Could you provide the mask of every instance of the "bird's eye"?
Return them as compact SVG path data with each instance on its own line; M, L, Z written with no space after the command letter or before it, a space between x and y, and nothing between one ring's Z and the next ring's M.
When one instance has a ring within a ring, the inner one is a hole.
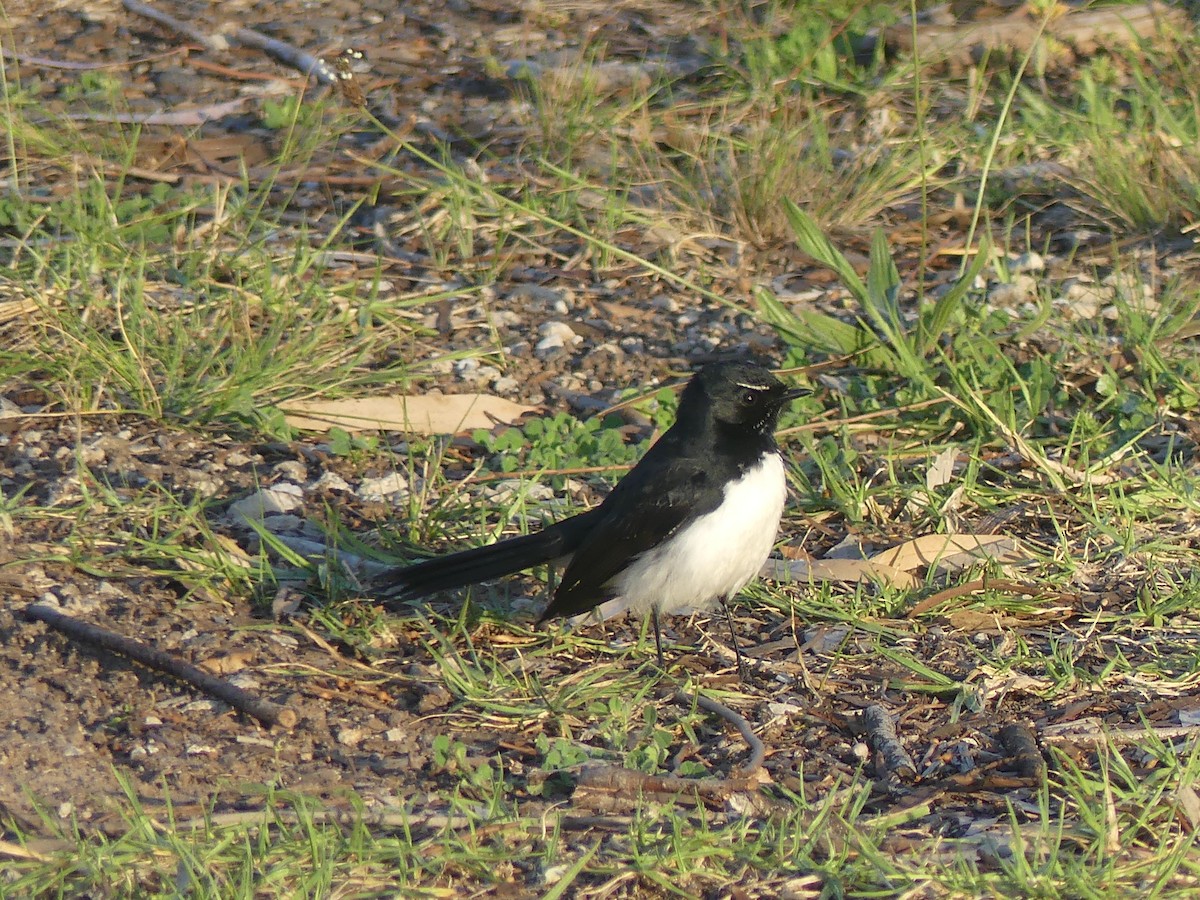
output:
M758 393L751 390L749 390L744 392L741 399L744 404L750 405L756 402L758 398Z

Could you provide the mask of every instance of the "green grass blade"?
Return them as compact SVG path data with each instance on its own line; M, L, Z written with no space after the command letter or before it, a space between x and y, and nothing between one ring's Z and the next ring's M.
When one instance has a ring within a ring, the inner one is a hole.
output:
M867 288L848 259L836 248L813 218L790 199L784 198L783 203L786 216L794 233L796 242L800 249L822 264L834 270L838 275L847 289L864 305L870 302Z

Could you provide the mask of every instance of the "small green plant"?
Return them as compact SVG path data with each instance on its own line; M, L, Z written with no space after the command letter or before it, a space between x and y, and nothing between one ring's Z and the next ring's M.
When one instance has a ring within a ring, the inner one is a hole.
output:
M109 72L102 70L85 70L80 73L78 82L63 89L63 97L67 102L85 100L100 104L117 105L120 100L123 86L121 80Z
M485 795L491 795L502 780L500 768L485 760L468 758L468 746L446 734L437 734L432 741L432 759L435 769L451 775L465 776L467 784Z
M745 41L740 64L752 86L776 85L782 79L794 78L844 89L854 89L878 73L883 60L882 43L878 41L869 66L861 65L856 58L865 35L895 20L895 10L885 4L839 3L801 3L788 10L781 6L772 11L790 16L790 23L782 32Z
M374 453L379 447L379 437L369 434L352 434L341 428L335 426L330 428L328 437L330 450L335 456L349 456L359 453Z
M287 96L281 99L266 99L263 104L262 111L262 118L265 126L273 130L280 130L288 127L297 121L301 111L302 99L298 96Z
M949 291L930 304L918 304L915 321L911 323L899 302L900 277L882 231L876 231L872 243L866 281L828 238L815 220L795 203L785 198L784 206L801 250L835 271L859 305L860 314L855 325L816 311L795 312L786 308L767 292L761 291L758 298L768 318L791 340L824 352L856 356L867 366L876 366L914 382L931 387L937 377L937 366L930 357L949 332L976 277L981 273L991 254L981 247L970 266Z
M534 742L536 748L543 756L542 768L553 771L574 767L590 759L591 755L586 748L573 741L560 738L550 739L545 733L539 733L535 738Z
M627 443L620 426L624 424L618 415L580 420L567 413L559 413L553 416L532 419L519 428L507 428L497 433L481 429L474 431L473 438L491 455L490 466L499 472L512 472L523 469L558 469L579 466L631 466L645 451L645 442Z

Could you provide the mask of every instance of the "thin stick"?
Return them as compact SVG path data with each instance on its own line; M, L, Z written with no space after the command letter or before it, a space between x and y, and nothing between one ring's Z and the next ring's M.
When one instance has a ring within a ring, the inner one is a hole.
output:
M651 775L619 766L601 765L584 766L578 776L576 789L593 790L623 798L634 798L641 794L673 794L694 795L711 800L724 800L736 793L756 790L754 785L743 779L705 778L687 778L670 775Z
M1075 598L1075 595L1006 579L993 579L985 577L965 584L942 590L916 604L907 614L907 618L915 618L936 607L945 601L973 594L980 591L992 591L1020 596L1027 595L1037 600L1051 599L1067 602Z
M323 85L334 85L339 83L339 75L321 59L305 52L285 42L265 35L253 29L244 27L238 28L230 34L209 34L189 23L176 18L140 0L123 0L124 7L132 13L148 18L200 44L210 51L228 50L231 41L249 47L262 50L277 61L315 79Z
M1022 777L1040 781L1046 777L1046 765L1038 746L1036 737L1032 729L1025 723L1013 723L1003 726L999 733L999 739L1002 746L1012 759L1018 772Z
M1069 743L1081 745L1098 744L1108 742L1118 745L1131 744L1146 740L1158 739L1164 742L1183 739L1200 737L1200 726L1192 725L1173 725L1159 726L1147 725L1143 727L1127 727L1109 728L1102 726L1074 728L1066 725L1059 730L1045 732L1041 738L1047 743Z
M887 780L910 781L915 776L916 766L911 756L901 743L897 735L893 719L884 707L878 704L873 704L862 711L861 722L866 732L867 742L873 753L876 770Z
M761 768L765 755L765 748L762 742L755 734L752 727L744 717L719 702L700 694L691 695L679 690L675 695L676 701L684 705L695 705L722 718L736 728L751 750L751 755L745 764L740 768L738 775L743 778L748 778Z
M251 716L269 727L278 724L286 728L293 728L298 720L297 713L291 708L257 697L225 680L212 676L197 667L163 651L99 626L84 622L42 604L31 604L23 610L26 617L39 621L74 639L126 657L143 665L189 684Z
M252 29L243 27L233 32L233 37L242 45L262 50L277 61L315 79L323 85L334 85L340 82L339 76L325 61L301 50L285 42L272 38Z
M150 19L174 31L212 51L220 51L228 49L228 41L222 36L209 34L189 23L176 18L154 6L135 0L123 0L123 6L130 12Z
M111 68L128 68L154 61L186 54L187 48L178 48L145 56L114 61L81 62L21 54L13 52L4 47L0 47L0 56L27 65L72 71L90 71Z

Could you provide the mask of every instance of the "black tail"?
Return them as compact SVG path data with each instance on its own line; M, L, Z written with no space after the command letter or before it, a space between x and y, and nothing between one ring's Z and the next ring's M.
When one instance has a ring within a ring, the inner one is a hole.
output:
M416 599L438 591L454 589L518 572L567 556L573 553L590 527L588 512L564 520L536 533L504 540L487 546L474 548L431 559L387 573L376 580L381 593L394 600L405 601Z

